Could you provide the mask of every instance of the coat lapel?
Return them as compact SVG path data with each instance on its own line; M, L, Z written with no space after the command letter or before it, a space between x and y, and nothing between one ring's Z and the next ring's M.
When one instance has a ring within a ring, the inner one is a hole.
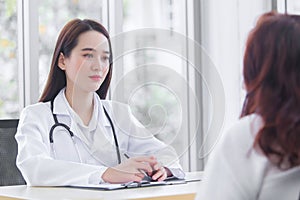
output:
M54 108L53 113L57 114L59 122L63 122L64 123L69 124L70 129L79 140L84 143L87 148L86 149L95 159L107 166L114 166L118 164L117 154L112 131L112 127L104 113L101 101L98 95L94 95L94 100L96 106L93 108L98 110L93 114L97 114L96 121L96 125L92 131L94 132L92 140L89 140L83 132L81 128L75 119L79 117L74 114L67 101L64 94L65 89L62 89L55 99L54 102ZM61 116L66 120L60 121Z

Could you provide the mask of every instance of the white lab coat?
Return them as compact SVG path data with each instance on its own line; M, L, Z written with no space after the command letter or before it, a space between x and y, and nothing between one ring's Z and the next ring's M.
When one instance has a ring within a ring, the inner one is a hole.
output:
M102 181L101 177L103 173L107 168L118 164L116 149L111 125L104 113L103 106L104 106L113 122L121 153L121 160L127 159L123 155L125 153L132 157L144 155L155 155L163 165L179 173L175 175L180 178L184 176L180 167L176 153L172 147L163 143L157 139L142 126L132 115L128 106L124 104L110 101L101 100L95 92L94 99L94 113L88 127L84 126L79 118L70 107L64 95L64 89L62 89L55 99L53 113L57 115L58 122L66 124L74 134L74 143L66 129L59 127L55 129L53 136L54 141L53 146L54 152L51 148L49 137L50 128L54 125L54 121L50 106L50 102L33 104L27 107L22 111L17 132L15 137L18 144L18 153L16 163L28 185L35 186L55 186L79 184L96 184Z

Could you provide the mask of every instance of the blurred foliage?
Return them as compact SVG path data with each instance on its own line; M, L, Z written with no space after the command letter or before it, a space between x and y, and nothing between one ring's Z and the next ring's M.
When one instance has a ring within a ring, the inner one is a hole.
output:
M6 3L6 16L8 17L14 15L16 12L16 0L7 0L5 1Z
M18 118L19 114L19 110L18 85L18 73L17 48L17 0L1 0L0 3L0 59L0 118Z

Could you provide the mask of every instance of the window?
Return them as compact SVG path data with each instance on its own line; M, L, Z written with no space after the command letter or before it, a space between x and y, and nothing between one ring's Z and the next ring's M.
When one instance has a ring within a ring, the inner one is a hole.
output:
M123 0L122 11L122 16L119 16L122 21L120 32L112 38L114 54L114 68L115 72L111 89L111 98L128 104L136 118L157 138L174 147L180 157L185 169L188 169L188 162L183 162L188 156L189 147L187 118L189 81L187 76L186 43L186 1L160 0Z
M0 0L0 57L0 118L18 118L19 114L19 105L18 82L18 41L17 10L17 0Z
M203 101L203 108L202 112L203 120L203 139L199 154L206 160L217 144L222 134L238 121L241 111L242 103L244 99L245 92L243 90L243 78L242 74L243 66L243 59L246 41L250 31L255 25L256 21L261 14L271 11L271 1L263 1L259 0L247 1L201 1L201 17L196 19L195 24L200 24L201 29L200 34L200 43L216 68L217 73L221 78L225 94L225 98L221 98L222 96L217 94L213 100L218 99L214 105L219 104L225 107L225 115L221 121L221 130L216 130L216 126L207 121L210 115L218 116L223 113L223 109L206 109L207 103L207 95L202 95ZM216 74L212 74L208 79L213 82ZM205 62L203 64L204 69L205 71Z
M296 0L277 0L277 10L282 13L288 12L286 13L300 15L300 2Z

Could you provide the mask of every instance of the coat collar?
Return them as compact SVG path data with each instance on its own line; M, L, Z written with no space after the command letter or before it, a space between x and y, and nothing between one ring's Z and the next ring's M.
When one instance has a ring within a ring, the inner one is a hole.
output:
M71 118L70 109L72 109L69 104L65 96L65 88L63 88L58 94L55 98L53 104L53 113L57 115L57 116L61 115L68 116ZM102 121L103 126L108 126L110 127L111 125L106 116L104 112L103 106L100 98L95 92L94 94L94 100L97 106L94 107L97 108L98 108L98 119L101 124ZM72 122L75 120L71 120Z
M65 101L65 88L63 88L58 94L55 98L53 104L53 114L60 115L68 115L68 116L70 115L68 111L67 101Z

